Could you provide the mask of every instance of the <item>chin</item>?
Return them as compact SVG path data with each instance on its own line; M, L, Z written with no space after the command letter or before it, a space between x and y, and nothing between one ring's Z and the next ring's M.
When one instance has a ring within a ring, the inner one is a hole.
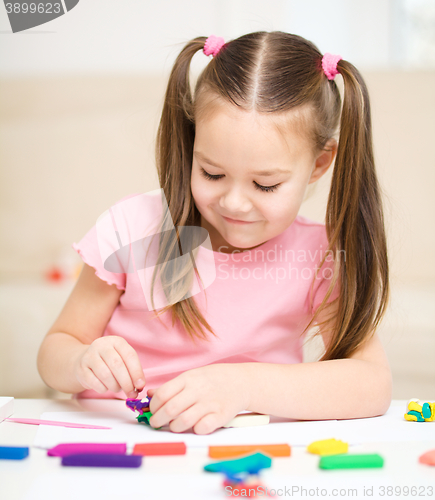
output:
M246 243L234 241L234 242L226 240L228 241L227 245L236 249L239 249L246 250L260 245L264 242L252 242Z

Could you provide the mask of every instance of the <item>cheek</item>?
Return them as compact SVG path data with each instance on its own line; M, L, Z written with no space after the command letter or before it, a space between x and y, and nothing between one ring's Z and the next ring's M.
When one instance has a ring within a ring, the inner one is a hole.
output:
M206 205L210 199L210 195L211 193L210 189L207 189L207 185L203 185L205 180L197 171L193 171L191 179L191 189L192 195L197 206L202 206Z
M271 195L270 200L266 203L262 203L262 211L267 220L276 224L289 224L289 220L293 221L298 213L300 206L300 193L294 190L288 189L276 196Z

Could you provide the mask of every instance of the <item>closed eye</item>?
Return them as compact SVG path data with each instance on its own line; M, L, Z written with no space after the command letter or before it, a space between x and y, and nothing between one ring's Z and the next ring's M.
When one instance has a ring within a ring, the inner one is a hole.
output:
M281 184L279 184L272 186L262 186L254 182L254 184L255 188L264 192L272 192L276 190L279 186ZM201 172L201 174L207 179L212 181L216 181L225 176L221 175L212 175L207 172L201 167L200 166Z

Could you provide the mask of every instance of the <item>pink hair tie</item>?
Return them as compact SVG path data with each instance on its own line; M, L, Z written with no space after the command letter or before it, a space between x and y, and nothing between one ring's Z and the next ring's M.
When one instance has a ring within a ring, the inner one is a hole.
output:
M218 54L222 47L225 43L224 39L222 37L218 37L214 35L210 35L206 40L203 50L204 54L208 56L209 55L213 55L214 57Z
M337 69L337 63L343 58L339 55L334 55L329 53L325 53L322 59L322 64L323 70L325 74L329 80L333 80L339 72Z

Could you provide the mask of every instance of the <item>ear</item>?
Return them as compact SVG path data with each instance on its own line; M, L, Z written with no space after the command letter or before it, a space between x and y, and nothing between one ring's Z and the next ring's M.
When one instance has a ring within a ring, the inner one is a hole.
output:
M336 140L332 138L327 141L323 150L322 149L315 159L315 163L308 185L316 181L325 174L335 158L337 152L338 144Z

